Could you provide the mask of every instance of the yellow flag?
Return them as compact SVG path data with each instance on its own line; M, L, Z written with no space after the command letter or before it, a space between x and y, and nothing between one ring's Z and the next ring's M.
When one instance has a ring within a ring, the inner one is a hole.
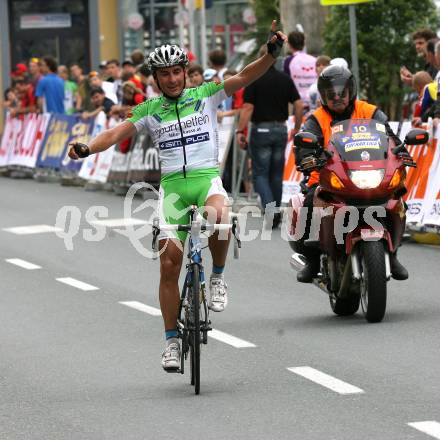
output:
M365 3L375 1L373 0L320 0L322 6L344 5L355 4Z

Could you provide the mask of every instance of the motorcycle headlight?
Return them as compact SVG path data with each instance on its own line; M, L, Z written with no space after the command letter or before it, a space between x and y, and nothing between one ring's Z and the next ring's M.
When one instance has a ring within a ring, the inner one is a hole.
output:
M371 189L376 188L379 186L383 179L385 171L384 169L378 169L376 170L363 170L349 171L349 176L352 181L358 188L363 189Z

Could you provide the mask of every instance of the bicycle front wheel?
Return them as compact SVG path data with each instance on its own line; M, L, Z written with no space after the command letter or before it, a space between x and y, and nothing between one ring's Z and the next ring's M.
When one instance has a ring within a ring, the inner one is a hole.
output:
M200 313L200 281L199 264L193 264L192 267L191 287L189 292L190 294L191 309L192 333L190 336L191 340L190 360L191 370L191 383L195 388L195 393L197 396L200 392Z

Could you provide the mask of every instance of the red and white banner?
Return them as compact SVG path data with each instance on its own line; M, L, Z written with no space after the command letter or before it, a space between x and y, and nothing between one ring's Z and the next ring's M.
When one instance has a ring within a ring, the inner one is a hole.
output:
M84 160L80 170L78 176L86 180L104 183L106 182L111 166L115 147L114 146L100 153L89 156ZM115 121L111 119L109 123L104 112L100 112L95 119L93 132L91 138L95 137L102 131L115 125Z
M15 165L33 168L35 167L38 156L50 118L50 114L39 114L32 113L25 115L16 138L16 141L9 157L9 161L8 165Z

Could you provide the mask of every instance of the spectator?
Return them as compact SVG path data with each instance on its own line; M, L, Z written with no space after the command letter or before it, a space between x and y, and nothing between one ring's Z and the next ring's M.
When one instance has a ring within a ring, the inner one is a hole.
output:
M88 79L91 90L93 88L101 88L105 91L105 96L111 100L115 103L117 102L117 97L114 91L113 83L107 81L103 81L100 75L97 71L91 71L88 75Z
M435 118L436 101L438 96L438 81L433 81L425 86L421 103L421 122L427 122L430 117ZM417 125L418 120L414 121L415 125Z
M346 59L345 59L341 57L339 57L331 59L330 64L330 65L334 65L342 67L346 69L349 69L349 65Z
M107 67L107 61L103 60L102 60L99 65L99 73L101 78L106 81L109 75L108 76Z
M424 57L426 62L424 69L426 71L433 77L436 77L435 67L429 64L427 60L427 52L426 48L428 41L438 37L434 31L427 29L420 29L413 33L412 37L415 49L419 57ZM401 81L408 85L412 85L412 77L413 75L406 66L402 66L400 70Z
M316 66L316 58L304 52L305 41L305 37L304 33L297 31L292 31L288 36L288 41L292 54L284 62L284 72L290 75L299 93L304 106L304 111L307 112L310 108L310 103L308 93L309 88L317 79L315 68Z
M17 98L15 89L12 87L5 89L4 95L4 99L3 106L6 110L11 110L17 108L19 104L18 98Z
M76 98L76 111L93 111L94 108L90 96L90 87L87 79L83 73L82 67L77 63L73 63L70 67L70 71L71 77L76 83L78 88Z
M189 79L189 86L192 87L197 87L201 85L204 81L203 76L203 67L197 64L193 64L189 66L187 70L187 74Z
M145 57L143 51L140 49L135 49L131 54L130 56L131 60L136 67L137 68L138 68L144 63Z
M209 68L207 69L205 69L203 73L203 79L205 82L218 81L219 81L218 73L215 69Z
M428 72L420 71L413 75L412 88L416 91L418 96L418 100L415 105L413 116L412 124L415 126L419 126L422 121L422 106L424 94L426 86L432 82L432 79Z
M321 98L318 91L317 84L316 80L310 87L308 93L309 96L310 110L314 110L321 105ZM315 70L318 77L324 68L330 65L331 61L331 58L325 55L321 55L317 57L316 62Z
M141 77L141 81L143 82L145 89L145 94L147 98L151 98L160 96L161 92L157 85L152 73L144 63L139 70L139 73Z
M217 76L222 82L224 73L227 69L226 64L227 59L226 54L223 49L215 49L209 53L209 64L212 69L216 70L217 74Z
M426 60L428 65L430 66L428 70L425 70L431 75L432 79L436 77L439 71L439 66L437 66L435 51L435 47L438 41L439 42L440 40L437 38L433 38L428 41L426 47Z
M435 54L435 63L436 67L438 70L437 74L435 78L436 81L440 79L440 40L436 42L434 50Z
M134 106L139 104L143 102L145 98L141 90L136 87L134 83L130 81L127 81L122 84L123 96L122 104L114 106L111 111L111 115L116 115L122 119L126 118L131 111Z
M65 114L64 103L64 83L62 79L57 76L57 63L53 57L49 56L44 56L40 62L40 67L44 76L40 80L37 85L35 95L38 99L37 100L38 107L40 111Z
M122 74L119 61L115 59L112 59L107 62L106 68L108 76L107 82L108 81L113 83L113 90L117 97L118 101L117 103L122 103Z
M22 63L17 63L19 64L16 64L15 68L11 73L10 77L14 79L17 78L25 78L27 75L27 69L26 65Z
M302 122L303 106L298 92L292 79L286 74L277 70L272 65L266 73L245 89L244 94L244 104L240 114L240 118L236 132L241 149L246 149L246 139L244 133L249 121L252 120L252 126L249 143L252 162L252 172L255 189L260 196L263 209L271 211L268 205L274 202L276 207L280 207L282 192L282 181L285 157L285 153L288 136L286 125L289 113L289 103L293 103L295 110L295 131L299 130ZM277 227L281 219L281 215L276 212L273 222L273 228ZM264 56L267 50L266 44L260 48L259 57Z
M33 86L26 79L22 78L17 78L14 82L15 91L18 99L18 106L10 110L11 117L12 116L24 115L32 112L36 112L37 108L37 104Z
M132 61L128 60L127 60L122 63L122 69L121 78L123 82L130 81L135 84L135 86L143 91L143 85L139 77L136 72L136 68Z
M90 112L84 111L81 115L83 119L88 119L93 118L97 116L99 112L104 111L104 112L108 118L111 114L112 109L115 105L115 103L105 96L105 91L101 88L92 88L90 94L91 100L94 107L94 110Z
M71 114L75 113L76 109L75 102L77 94L78 88L77 84L69 79L69 73L68 68L64 65L60 65L58 68L58 75L64 82L64 105L66 114Z
M34 57L30 59L28 64L29 68L29 78L30 82L34 88L34 90L35 90L39 80L42 78L42 75L40 67L40 59L35 57Z

